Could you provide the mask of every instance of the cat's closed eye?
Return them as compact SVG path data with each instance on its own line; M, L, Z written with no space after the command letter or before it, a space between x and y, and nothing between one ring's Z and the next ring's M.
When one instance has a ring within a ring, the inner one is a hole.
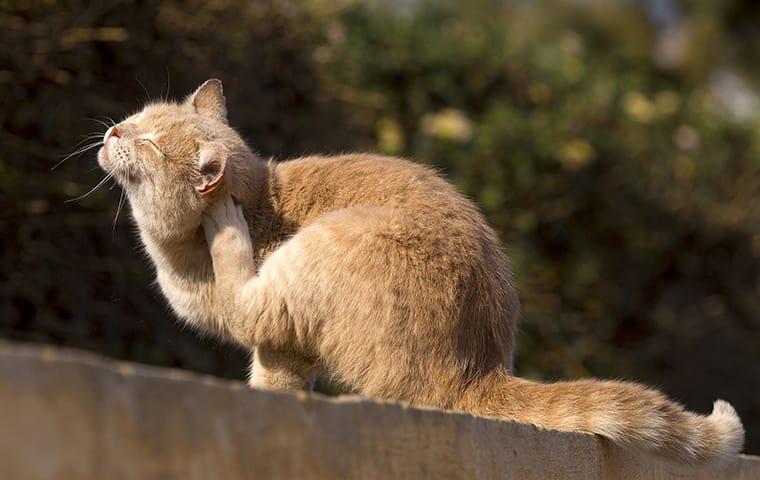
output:
M146 137L138 137L136 140L137 144L148 145L163 157L165 157L166 156L162 149L157 145L153 139Z

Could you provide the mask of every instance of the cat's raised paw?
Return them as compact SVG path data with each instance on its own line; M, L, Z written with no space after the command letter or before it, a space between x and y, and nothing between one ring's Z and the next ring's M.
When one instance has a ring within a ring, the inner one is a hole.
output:
M250 238L247 224L241 207L229 195L212 205L202 214L202 224L207 243L213 256L215 252L228 251L235 249L250 249Z

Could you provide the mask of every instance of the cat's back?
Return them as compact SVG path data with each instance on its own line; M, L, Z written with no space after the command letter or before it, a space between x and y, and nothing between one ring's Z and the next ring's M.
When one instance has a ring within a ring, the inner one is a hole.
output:
M372 254L383 268L396 259L405 258L408 265L416 265L421 275L429 269L450 272L451 277L475 275L502 284L511 283L511 273L498 237L473 202L459 193L431 168L399 158L365 154L352 154L328 157L314 156L284 162L278 165L283 215L298 226L297 231L304 232L308 238L319 237L322 241L314 241L344 254L354 251L365 261L371 257L356 245L372 243Z
M471 201L460 194L432 168L400 158L373 154L348 154L332 156L310 156L282 162L276 165L283 211L307 223L330 211L350 207L378 207L398 210L402 214L416 220L429 219L444 220L448 223L457 224L462 228L473 228L489 230L477 208Z

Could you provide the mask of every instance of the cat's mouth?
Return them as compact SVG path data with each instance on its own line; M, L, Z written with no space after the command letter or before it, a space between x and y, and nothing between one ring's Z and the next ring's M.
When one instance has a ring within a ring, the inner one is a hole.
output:
M99 165L108 173L114 175L117 179L122 180L128 174L131 152L130 146L125 144L113 128L108 130L104 136L103 146L99 150L97 156Z
M115 155L114 152L109 150L108 146L104 145L98 152L97 156L99 164L103 170L117 180L123 187L128 188L137 184L138 180L129 164L128 157L121 157L118 152Z
M97 156L98 162L102 169L108 173L115 175L119 175L121 168L114 161L112 157L109 153L109 149L107 143L98 150Z
M110 167L110 160L108 156L107 150L105 145L98 150L97 157L99 165L105 170L109 173L112 173Z

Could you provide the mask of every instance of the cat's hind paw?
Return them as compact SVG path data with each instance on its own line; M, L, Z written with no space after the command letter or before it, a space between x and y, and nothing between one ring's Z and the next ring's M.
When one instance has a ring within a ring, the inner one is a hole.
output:
M212 258L240 254L248 255L252 249L248 227L241 206L234 201L228 194L226 197L213 204L203 213L202 220L203 229Z

